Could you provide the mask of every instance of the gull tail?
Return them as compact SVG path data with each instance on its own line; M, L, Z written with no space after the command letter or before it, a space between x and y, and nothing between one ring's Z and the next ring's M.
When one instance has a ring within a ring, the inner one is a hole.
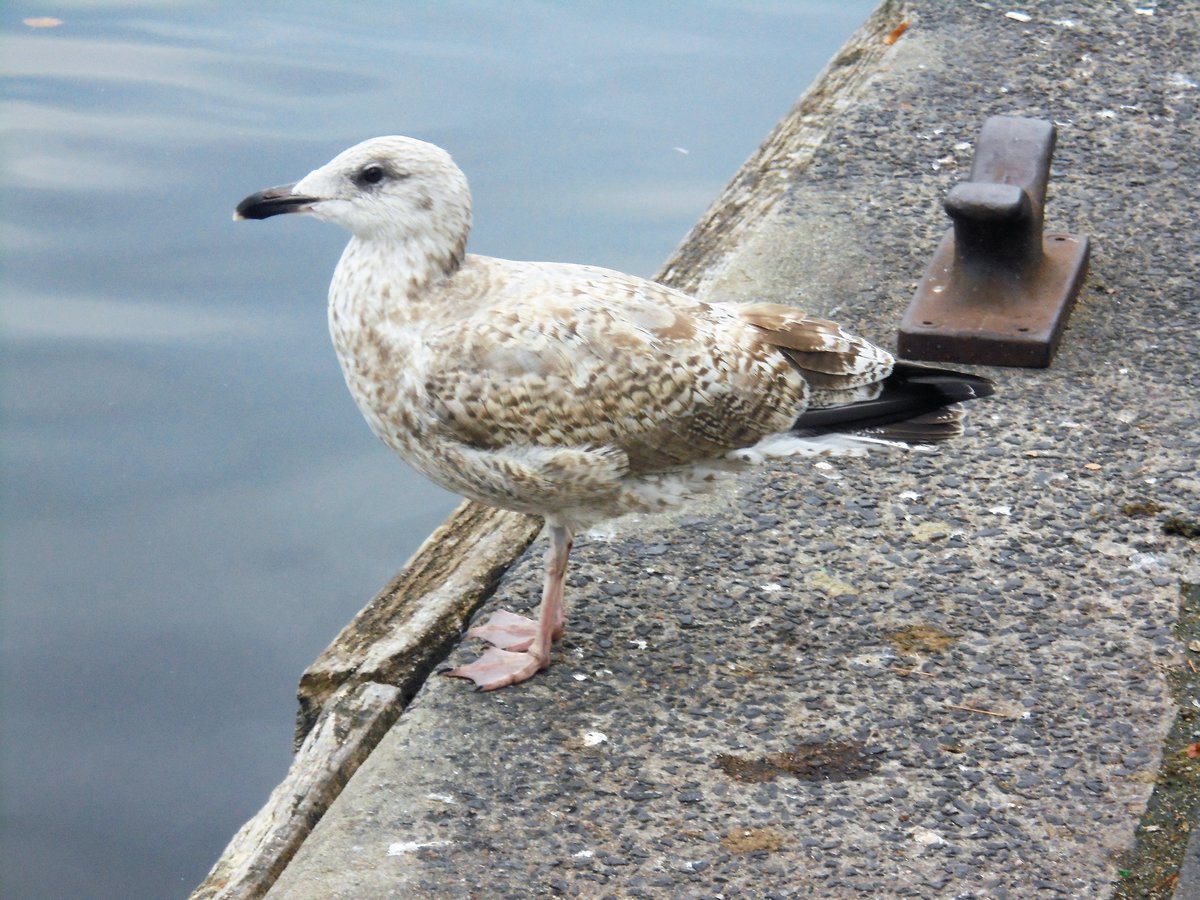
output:
M961 434L964 412L960 403L994 394L994 384L988 379L975 375L902 362L898 362L880 385L880 390L875 397L843 405L806 410L794 424L791 432L798 437L813 438L835 434L872 441L907 444L921 444L939 442Z
M965 413L961 403L994 394L994 384L988 379L969 374L900 362L895 364L890 375L881 382L873 398L808 410L799 417L789 432L769 436L753 446L731 454L734 458L757 462L771 457L827 455L840 456L862 456L873 446L932 451L931 445L962 434Z

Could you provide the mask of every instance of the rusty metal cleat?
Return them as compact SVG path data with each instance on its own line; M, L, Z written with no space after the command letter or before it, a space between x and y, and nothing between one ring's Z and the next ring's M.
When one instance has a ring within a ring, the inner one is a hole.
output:
M1044 205L1057 129L1051 122L1032 118L993 116L983 124L968 182L953 187L944 204L955 226L946 233L902 321L897 342L901 358L1005 366L1048 367L1087 271L1089 243L1087 235L1043 233Z

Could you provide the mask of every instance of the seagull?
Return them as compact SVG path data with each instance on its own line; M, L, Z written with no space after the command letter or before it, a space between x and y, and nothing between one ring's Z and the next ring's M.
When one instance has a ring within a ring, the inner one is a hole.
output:
M782 304L706 301L652 281L588 265L513 261L466 253L473 207L466 177L444 149L411 137L387 136L360 142L293 184L255 192L236 206L235 220L301 213L343 226L352 236L334 271L327 301L332 342L351 395L374 433L419 472L443 487L481 503L543 517L549 540L538 620L500 610L467 634L492 644L476 661L445 672L489 691L524 681L550 665L552 644L565 630L564 583L573 538L580 531L612 517L673 507L739 465L785 455L856 452L872 445L924 446L962 433L961 401L989 396L994 385L982 377L894 361L891 354L829 321Z

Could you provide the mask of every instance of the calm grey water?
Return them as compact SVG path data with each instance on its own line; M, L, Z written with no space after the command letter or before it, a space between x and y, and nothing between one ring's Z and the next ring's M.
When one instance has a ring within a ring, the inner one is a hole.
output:
M346 393L325 333L324 292L345 235L312 221L230 222L233 204L252 190L296 179L351 143L380 133L410 133L450 148L471 179L476 199L475 253L589 262L649 276L873 4L872 0L573 4L548 2L276 4L268 12L247 4L8 2L0 15L4 131L0 243L3 265L3 897L184 897L287 769L298 674L457 502L412 474L371 437ZM29 28L24 17L61 17L58 28Z

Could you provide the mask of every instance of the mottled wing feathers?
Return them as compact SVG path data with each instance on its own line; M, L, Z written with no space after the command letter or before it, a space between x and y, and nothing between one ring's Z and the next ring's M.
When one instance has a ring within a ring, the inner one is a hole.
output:
M877 385L890 373L893 363L891 355L863 339L848 333L831 321L807 316L795 308L772 304L747 304L737 308L737 313L756 330L761 341L777 348L800 373L812 389L809 406L813 408L831 407L870 398L878 390Z
M721 455L788 428L805 403L807 387L784 357L728 308L709 306L657 284L599 269L529 265L506 273L506 286L525 299L520 304L500 301L427 334L433 362L424 385L439 426L466 444L485 450L516 446L613 447L625 452L631 473L659 470Z

